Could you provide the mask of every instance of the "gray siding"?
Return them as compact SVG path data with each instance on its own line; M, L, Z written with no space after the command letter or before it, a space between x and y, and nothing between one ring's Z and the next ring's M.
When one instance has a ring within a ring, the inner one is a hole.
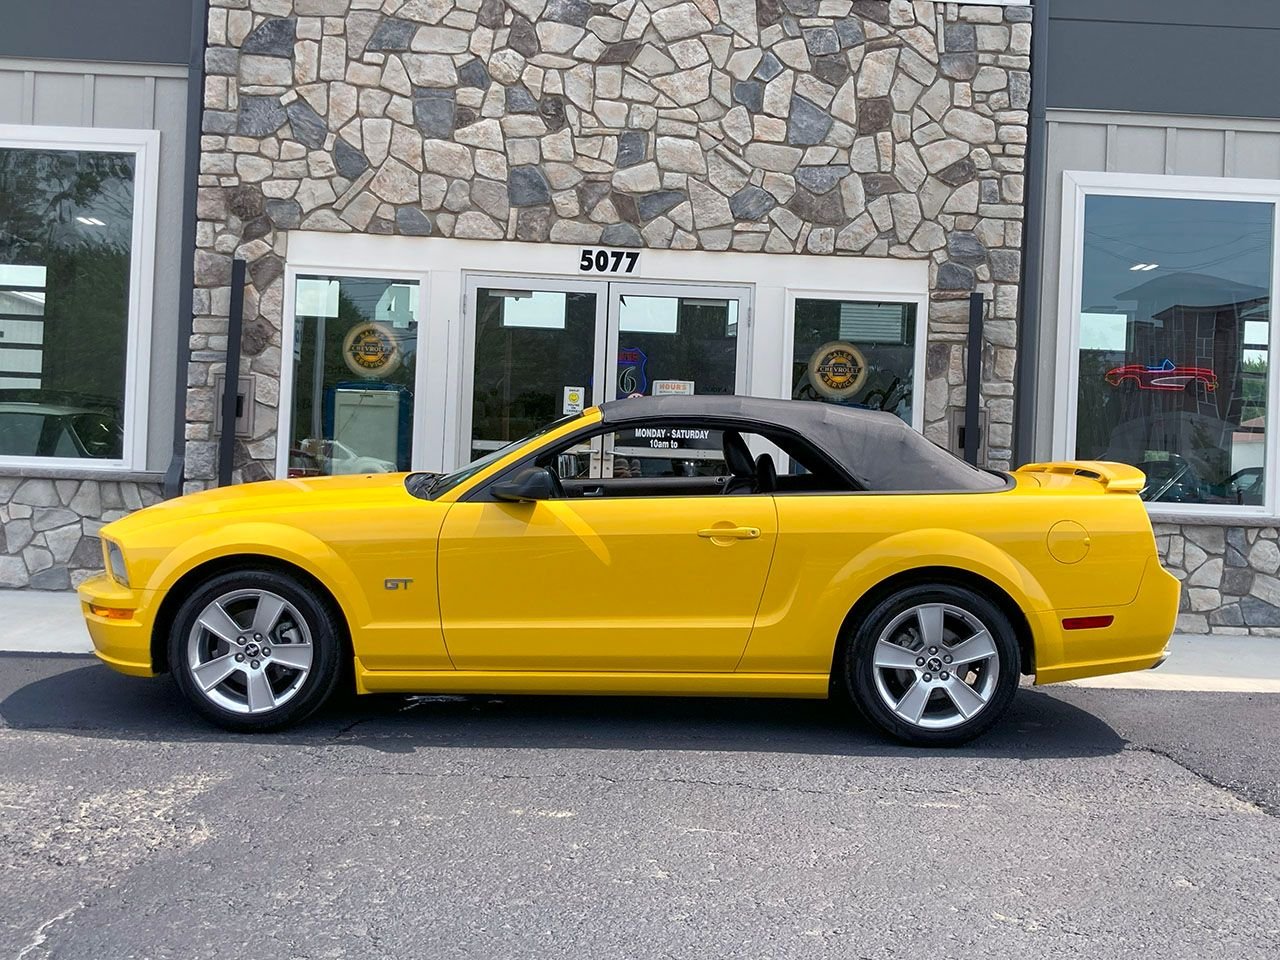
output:
M189 60L192 0L16 0L9 0L4 6L0 31L0 57L36 57L54 59L148 63L186 64Z
M1204 0L1040 0L1048 10L1048 27L1044 41L1046 101L1049 108L1103 109L1139 112L1271 118L1280 117L1280 56L1280 5L1271 0L1233 0L1229 3L1211 3Z
M1085 171L1280 179L1280 121L1248 120L1225 121L1183 117L1049 111L1041 284L1038 306L1040 323L1037 356L1023 359L1036 364L1035 425L1031 450L1023 452L1023 460L1045 459L1051 455L1060 282L1063 175L1065 171Z
M175 387L178 347L179 264L183 248L181 234L186 93L186 68L117 66L102 64L0 59L0 123L160 130L159 190L154 278L147 470L163 472L172 454Z

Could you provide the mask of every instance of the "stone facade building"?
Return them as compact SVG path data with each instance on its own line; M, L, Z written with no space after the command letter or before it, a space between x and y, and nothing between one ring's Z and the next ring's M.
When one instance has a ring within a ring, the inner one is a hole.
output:
M922 279L925 382L914 384L926 433L946 444L948 410L963 402L962 357L970 290L988 299L982 395L990 421L989 462L1009 462L1029 91L1030 9L1022 6L869 0L622 0L211 0L199 176L194 314L186 412L185 489L210 485L216 469L215 384L224 356L232 257L248 261L242 374L253 377L254 429L237 444L236 480L276 476L282 468L282 348L292 339L288 266L299 235L428 238L436 252L443 239L743 254L765 259L796 257L796 286L815 257L918 262ZM452 464L454 453L420 450L414 461ZM789 354L790 343L755 346Z
M982 294L981 461L996 468L1032 461L1099 457L1139 464L1154 482L1146 495L1163 561L1184 582L1182 631L1280 634L1280 443L1266 425L1280 335L1269 321L1280 207L1280 112L1266 96L1274 57L1240 54L1280 22L1271 5L1245 0L1234 24L1214 33L1175 19L1158 0L1136 0L1120 12L1017 0L621 0L138 0L125 14L82 0L79 32L49 32L38 4L17 8L0 37L0 191L0 334L0 482L0 587L67 589L101 567L100 526L132 509L219 482L220 401L228 351L239 354L240 395L231 481L389 469L450 469L582 404L645 392L737 393L847 402L893 411L937 442L956 450L965 399L969 295ZM228 344L233 260L247 262L240 338ZM1197 253L1209 240L1231 255L1206 261ZM1142 383L1182 375L1181 390Z

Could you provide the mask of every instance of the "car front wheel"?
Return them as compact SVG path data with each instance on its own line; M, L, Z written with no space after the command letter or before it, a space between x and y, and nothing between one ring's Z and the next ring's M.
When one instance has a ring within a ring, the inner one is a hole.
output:
M900 590L879 603L855 629L845 647L844 678L851 697L867 719L896 738L915 745L955 745L971 739L989 728L1008 708L1019 684L1019 647L1009 618L992 602L968 588L951 585L919 585Z
M194 590L177 611L169 640L169 664L179 688L199 712L219 726L238 732L268 731L298 722L319 707L334 691L340 675L341 628L332 610L309 588L288 576L269 570L242 570L215 575Z

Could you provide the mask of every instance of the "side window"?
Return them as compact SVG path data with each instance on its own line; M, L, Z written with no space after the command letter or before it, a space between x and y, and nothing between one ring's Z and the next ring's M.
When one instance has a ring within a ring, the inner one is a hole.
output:
M692 421L654 421L598 434L547 455L540 463L553 469L560 479L566 498L602 498L852 492L856 488L823 456L797 437L780 433L776 436ZM784 455L804 469L799 475L778 475L777 466Z
M597 436L590 443L580 444L558 454L553 465L562 480L592 480L596 481L629 480L712 479L728 475L723 452L724 443L722 430L686 424L666 424L654 423L608 432Z

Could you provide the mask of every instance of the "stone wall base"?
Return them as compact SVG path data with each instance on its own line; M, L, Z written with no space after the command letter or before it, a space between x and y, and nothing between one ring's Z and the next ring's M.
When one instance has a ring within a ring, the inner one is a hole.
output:
M1263 526L1232 526L1158 522L1153 524L1160 558L1165 567L1184 584L1177 624L1179 632L1202 634L1280 636L1280 528Z
M160 483L106 479L63 479L0 477L0 527L4 528L0 554L0 588L27 588L45 590L67 590L103 571L100 529L107 523L163 499Z

